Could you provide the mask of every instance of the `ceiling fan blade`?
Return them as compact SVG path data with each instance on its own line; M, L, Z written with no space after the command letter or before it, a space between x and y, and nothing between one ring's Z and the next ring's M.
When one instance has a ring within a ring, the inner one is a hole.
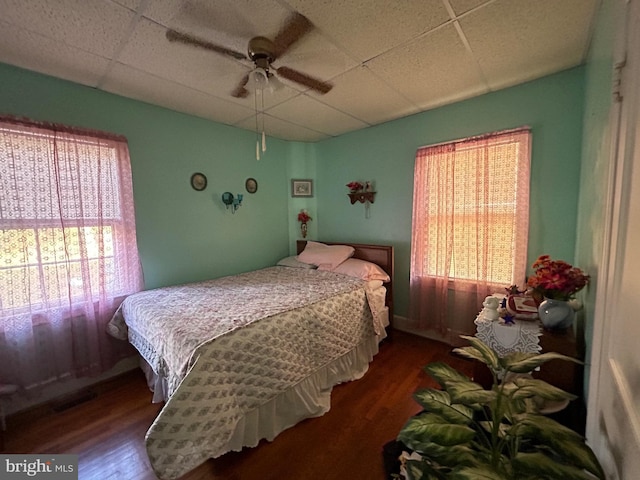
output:
M177 42L202 48L229 56L239 60L245 60L247 59L246 55L224 47L212 43L171 29L168 29L166 33L166 38L172 42Z
M286 23L277 35L273 41L275 48L275 58L279 57L287 51L291 46L308 32L313 29L313 24L304 16L299 13L295 12L289 16Z
M279 76L308 87L322 94L326 94L334 87L330 84L314 78L288 67L280 67L275 70Z
M242 79L236 88L232 91L231 95L234 97L239 98L245 98L249 95L249 91L244 87L247 85L249 78L249 74L246 74Z

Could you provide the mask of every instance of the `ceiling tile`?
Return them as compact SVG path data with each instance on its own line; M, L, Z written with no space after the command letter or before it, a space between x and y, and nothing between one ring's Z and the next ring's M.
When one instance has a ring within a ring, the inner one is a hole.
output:
M419 112L418 108L408 100L372 73L368 67L362 66L351 70L335 79L335 87L319 100L368 124L373 125Z
M428 34L409 44L380 56L368 63L369 69L394 87L407 98L422 109L431 108L487 92L488 88L476 63L463 44L454 26L450 24Z
M290 5L308 17L322 33L334 41L347 52L351 52L360 62L364 62L448 21L449 16L441 0L407 0L399 1L377 0L287 0Z
M304 14L316 26L273 63L273 67L285 66L330 83L334 86L324 97L298 84L283 80L284 88L264 96L264 107L270 120L269 134L290 140L314 141L450 103L566 69L583 61L590 42L592 23L601 0L405 0L398 2L379 0L0 0L0 61L224 123L253 129L256 98L252 95L242 100L229 95L254 64L248 60L240 61L224 54L166 41L166 28L173 28L244 54L249 40L258 34L274 39L294 10Z
M138 70L126 65L118 64L112 68L103 85L103 90L160 106L180 112L187 113L218 122L228 124L232 124L251 115L254 111L243 106L195 90L182 87L181 95L175 95L176 90L179 86L174 83Z
M125 34L129 30L131 21L135 18L135 14L129 9L113 3L100 0L44 0L34 1L12 0L0 0L0 9L3 21L23 28L54 40L58 43L79 48L88 52L108 58L112 58Z
M287 140L307 142L316 142L330 137L330 135L309 129L299 125L269 115L265 115L264 120L264 128L267 135L273 137ZM255 131L255 117L251 116L236 124L237 127L252 131ZM267 153L269 146L269 142L267 139Z
M138 24L129 41L119 57L120 62L193 89L220 96L229 96L240 80L249 70L249 65L244 65L224 55L219 55L209 51L182 44L170 42L165 37L166 29L148 20L143 19Z
M368 126L367 124L318 101L306 95L300 95L267 111L269 114L281 118L285 118L293 123L330 135L337 135L343 132L349 131Z
M526 1L498 0L460 19L460 25L492 89L502 88L533 79L580 64L583 60L588 46L589 28L585 28L590 22L597 0L546 0Z
M164 26L199 37L206 40L237 51L241 53L246 53L248 40L255 36L263 36L273 39L291 12L274 0L247 1L225 0L217 0L213 3L209 0L155 0L150 2L144 13L145 16Z
M97 56L80 49L64 44L53 43L49 38L8 24L0 20L0 61L9 64L78 83L84 85L95 87L98 83L100 78L107 69L109 61L103 57Z
M449 2L454 11L457 16L461 15L473 9L478 7L483 4L491 3L494 0L443 0Z

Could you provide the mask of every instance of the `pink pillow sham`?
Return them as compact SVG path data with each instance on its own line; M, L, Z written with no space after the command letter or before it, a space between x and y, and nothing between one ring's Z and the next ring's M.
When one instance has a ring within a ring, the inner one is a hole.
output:
M368 281L373 280L379 280L383 282L389 282L391 277L380 267L374 263L358 259L349 258L340 264L331 271L363 279Z
M305 263L317 265L319 269L328 270L332 270L354 254L354 248L346 245L328 245L318 242L308 241L303 251L297 257L298 261Z

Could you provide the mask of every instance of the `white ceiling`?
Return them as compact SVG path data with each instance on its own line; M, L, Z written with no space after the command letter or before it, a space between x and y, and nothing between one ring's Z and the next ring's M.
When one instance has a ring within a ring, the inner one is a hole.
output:
M273 39L292 10L307 16L315 27L274 63L274 67L287 66L335 85L327 95L321 95L285 80L286 88L264 96L266 134L288 140L317 141L528 81L581 64L586 57L598 0L0 0L0 61L174 110L250 130L255 128L254 95L241 99L229 95L251 67L250 62L167 40L164 33L170 27L245 54L249 38L260 35Z

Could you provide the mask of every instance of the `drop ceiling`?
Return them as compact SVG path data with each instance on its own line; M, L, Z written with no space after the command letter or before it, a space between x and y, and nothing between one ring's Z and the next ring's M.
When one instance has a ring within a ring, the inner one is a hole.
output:
M288 140L314 142L525 82L579 65L585 61L599 0L101 0L0 0L0 62L6 63L112 93L249 130L255 129L257 107L264 115L264 127L267 135ZM258 103L254 94L242 99L230 95L253 66L250 61L166 40L166 29L174 29L244 54L250 38L261 35L273 39L294 11L306 16L315 27L274 62L274 66L286 66L334 85L324 96L283 78L284 88L264 95Z

